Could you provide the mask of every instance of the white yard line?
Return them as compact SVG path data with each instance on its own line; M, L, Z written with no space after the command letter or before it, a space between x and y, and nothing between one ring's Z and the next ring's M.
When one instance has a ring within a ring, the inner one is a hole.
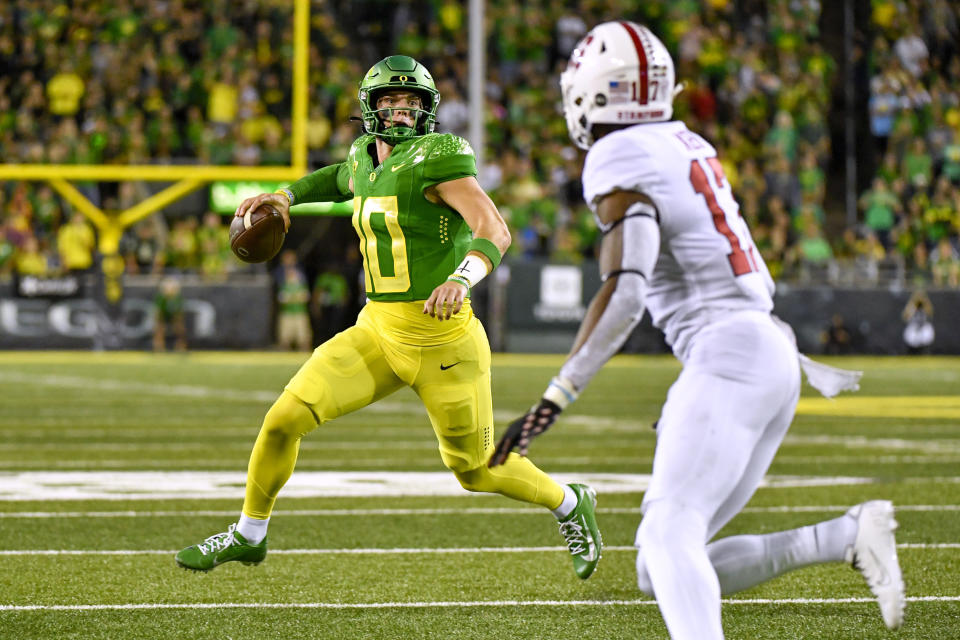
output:
M630 600L533 600L455 601L387 602L350 603L332 602L278 603L259 602L241 603L232 602L212 603L142 603L55 605L0 605L0 611L86 611L111 610L213 609L265 609L381 609L505 607L632 606L655 606L657 601L650 599L634 599ZM873 598L820 598L744 599L728 598L721 601L728 605L771 605L794 604L806 605L863 604L876 602ZM943 602L960 602L960 596L917 596L905 598L909 603Z
M487 515L544 515L544 509L524 507L513 507L493 508L476 507L454 508L379 508L274 510L273 515L277 517L331 517L340 516L353 517L376 516ZM48 511L0 512L0 519L104 518L131 518L154 517L158 518L173 517L177 518L196 517L236 517L239 510L161 510L81 511L62 512ZM818 513L845 512L851 505L795 505L793 506L747 507L740 513ZM894 505L897 512L960 512L960 505ZM639 514L641 509L637 507L598 507L597 512L601 514Z
M62 459L25 461L22 457L0 461L0 468L13 468L24 470L29 464L38 470L59 469L147 468L191 468L200 470L224 465L223 460L198 457L183 457L180 452L199 454L209 450L209 443L159 442L143 443L91 442L29 443L0 443L0 451L21 453L27 456L42 452L51 452L77 459ZM358 468L373 468L411 464L437 468L434 453L438 447L436 441L335 441L324 439L303 440L300 451L312 454L303 466L312 465L317 469L345 467ZM827 454L816 456L776 456L775 463L779 465L806 465L821 467L826 463L834 465L897 465L960 464L960 455L952 454L939 455L931 453L926 455L842 456ZM637 469L651 469L653 459L650 455L603 455L604 464L621 464ZM98 453L108 451L121 453L178 452L178 457L166 459L118 458L91 457L91 452ZM589 456L551 456L549 462L553 465L581 466L596 465L597 458ZM248 432L241 438L218 445L218 450L250 452L255 436ZM361 454L380 453L381 457L360 457L356 455L340 458L315 458L313 453L331 450L357 452ZM426 452L424 458L403 458L389 457L382 452L395 450Z
M15 383L71 389L80 389L86 391L113 391L158 396L167 396L204 399L215 398L237 402L251 402L256 403L273 402L283 390L279 388L275 391L247 391L225 388L214 388L190 385L151 384L126 380L114 380L91 377L59 375L42 375L23 373L0 372L0 382Z
M270 555L289 555L300 556L323 555L432 555L504 553L508 554L523 553L567 552L567 548L560 546L544 546L542 547L474 547L452 548L351 548L329 549L318 548L310 549L270 549ZM24 550L0 550L0 557L5 556L127 556L150 555L173 555L177 551L152 549L138 550L41 549L26 549ZM904 543L896 546L902 549L938 550L960 548L960 543ZM634 546L605 546L603 550L608 552L637 551Z
M67 450L120 451L187 451L198 450L209 451L210 443L198 441L192 442L68 442L36 442L0 443L0 451L26 451L30 452ZM438 446L436 440L423 440L353 441L337 441L329 442L319 439L301 442L301 450L351 450L362 451L382 449L393 450L436 450ZM248 441L224 442L218 441L217 450L230 449L249 451L253 445L253 440ZM95 459L92 464L98 464Z
M211 499L242 498L245 491L246 473L241 471L206 472L196 471L72 471L27 471L23 472L0 472L0 501ZM283 498L340 497L462 496L469 494L460 485L453 474L448 472L300 471L293 475L283 489ZM601 494L645 492L650 480L649 474L600 473L557 473L551 475L559 483L585 482ZM797 476L767 476L760 487L786 488L870 484L874 479L861 477Z
M902 549L955 549L960 548L960 543L901 543L896 546Z
M845 511L853 505L831 505L827 506L809 505L792 505L790 506L750 507L744 508L740 513L795 513L812 512L817 513L835 511ZM895 511L936 512L951 512L960 511L960 505L903 505L894 503Z
M898 465L903 464L954 464L960 461L960 455L952 454L941 455L937 454L906 455L896 454L878 456L870 455L845 455L841 456L825 453L817 456L801 456L779 455L774 460L775 464L816 465L821 466L826 463L833 464L873 465L888 464Z
M274 402L283 390L281 386L274 390L240 390L221 387L206 387L195 385L179 385L155 384L124 380L114 380L90 377L58 375L39 375L23 373L0 372L0 382L16 383L91 391L111 391L156 396L203 399L237 402L248 402L257 404ZM385 413L426 413L421 404L415 402L381 401L365 409L371 411Z
M186 467L198 472L234 471L246 466L246 462L227 462L221 458L172 458L146 459L142 458L102 459L93 457L84 459L63 459L39 462L18 460L0 460L0 468L13 468L24 472L29 471L23 467L33 464L37 467L30 472L40 472L52 470L72 470L82 473L88 473L110 469L129 470L174 469L166 472L180 472ZM378 458L361 458L354 456L343 456L322 461L308 460L297 465L297 472L306 471L329 471L340 468L375 470L383 468L394 469L401 466L405 469L436 469L439 465L439 458L433 452L418 458L393 458L385 455ZM436 451L435 443L431 451ZM251 446L243 449L248 452Z
M0 371L0 382L14 383L89 391L108 391L158 396L255 403L268 405L278 397L283 388L271 390L242 390L194 385L163 385L136 381L67 375L32 374ZM934 453L960 453L960 446L953 441L907 440L892 438L871 438L863 436L817 436L787 435L786 444L823 444L848 448L860 448L906 450ZM566 424L579 426L593 433L641 433L648 437L653 435L650 427L656 416L638 420L572 413L564 418ZM427 415L425 409L414 396L400 396L375 403L361 410L376 413ZM498 422L510 421L516 417L516 412L494 410L494 419Z
M233 470L246 464L229 463L223 459L174 457L149 459L137 458L111 458L81 457L77 459L35 460L26 461L21 457L17 459L0 460L0 469L16 469L21 471L72 470L95 471L107 469L171 469L180 470L187 468L200 471ZM408 449L428 452L424 457L398 457L360 458L353 455L319 460L310 455L298 463L297 471L323 471L341 468L374 470L382 468L437 469L436 443L430 443L420 447L412 446ZM804 459L777 458L776 463L822 467L825 463L838 464L899 465L904 464L955 464L960 462L960 456L930 456L886 456L868 459L862 456L839 457L831 456L812 457ZM652 458L648 456L604 456L604 462L624 464L636 469L651 469ZM580 456L576 457L550 457L550 463L554 465L581 466L596 465L597 457ZM300 450L309 452L333 448L365 452L372 448L358 445L325 448L324 443L305 443ZM233 450L249 452L252 444L230 446ZM935 478L932 480L957 482L960 478ZM199 452L199 446L184 446L184 450ZM927 481L927 478L905 478L912 482ZM21 447L26 455L30 453L30 447ZM143 446L140 450L149 450L155 447Z
M58 388L134 393L155 396L189 398L237 402L247 402L256 404L271 403L281 394L282 388L274 390L239 390L220 387L207 387L195 385L166 385L78 376L56 375L42 375L4 372L0 371L0 382L28 384ZM632 431L640 428L649 429L649 422L597 416L572 415L565 419L571 424L577 424L594 428ZM406 402L401 397L377 402L360 410L378 413L407 414L422 414L426 420L426 412L422 404L413 396ZM509 421L516 417L515 413L501 410L493 412L497 421Z
M953 454L960 452L960 446L955 439L949 439L933 440L929 439L911 440L896 438L879 438L863 436L804 435L803 435L803 434L785 436L784 446L799 445L827 445L855 449L881 449L914 451L936 455Z

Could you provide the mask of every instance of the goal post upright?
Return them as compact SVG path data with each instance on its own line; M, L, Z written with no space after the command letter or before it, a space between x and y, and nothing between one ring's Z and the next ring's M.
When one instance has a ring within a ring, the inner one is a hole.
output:
M98 249L104 257L104 273L108 280L107 289L112 302L117 302L120 296L119 277L116 266L120 238L126 228L209 183L219 181L269 181L292 182L307 173L307 130L309 19L309 0L294 0L293 27L294 36L291 129L291 165L286 167L270 167L199 165L116 165L24 164L10 163L0 164L0 181L45 181L62 197L94 224L99 234ZM73 185L70 181L119 182L127 181L172 182L170 186L119 213L105 213Z
M294 11L294 34L291 133L291 165L297 174L293 179L301 177L307 170L307 139L306 134L308 115L308 87L309 35L309 0L295 0Z

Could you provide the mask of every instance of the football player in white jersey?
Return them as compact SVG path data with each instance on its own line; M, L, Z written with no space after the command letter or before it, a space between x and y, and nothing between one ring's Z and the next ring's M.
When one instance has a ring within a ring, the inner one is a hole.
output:
M572 140L587 153L583 173L584 195L603 234L599 261L604 283L590 305L567 360L536 406L509 426L489 463L496 466L516 447L524 455L532 438L547 429L621 346L647 308L684 368L667 395L658 424L652 479L642 505L643 518L636 535L638 586L655 597L673 639L710 640L722 638L720 595L737 592L791 570L817 563L847 561L860 570L878 600L885 625L899 628L905 611L904 585L895 549L893 505L883 499L856 505L841 517L790 531L710 540L747 504L767 470L791 422L800 393L802 366L812 384L827 395L855 388L860 372L847 372L813 362L798 353L791 329L771 315L774 284L745 224L713 146L681 122L671 121L675 84L673 63L665 46L646 28L631 22L609 22L597 26L578 44L561 79L565 116Z

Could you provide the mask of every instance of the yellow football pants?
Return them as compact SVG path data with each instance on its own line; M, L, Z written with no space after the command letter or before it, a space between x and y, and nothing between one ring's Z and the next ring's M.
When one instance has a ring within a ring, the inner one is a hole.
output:
M469 491L498 493L514 499L554 509L563 501L563 488L525 458L512 453L505 464L490 470L485 464L494 447L490 370L490 348L483 328L467 303L454 319L443 322L421 313L423 302L368 303L358 317L357 324L319 346L287 385L285 390L268 411L250 457L243 514L262 519L270 516L278 493L294 470L301 438L323 423L371 404L406 385L412 387L424 403L437 438L442 461L455 475L462 486Z

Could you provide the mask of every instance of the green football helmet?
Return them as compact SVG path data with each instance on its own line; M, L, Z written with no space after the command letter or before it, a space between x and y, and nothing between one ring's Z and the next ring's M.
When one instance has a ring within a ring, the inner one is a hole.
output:
M391 146L434 131L436 120L436 111L441 97L428 70L411 56L395 55L383 59L372 67L360 82L358 96L361 105L363 126L365 131L378 137ZM400 109L396 110L412 111L415 123L413 127L399 125L385 126L391 119L393 108L377 109L377 100L383 92L391 89L405 89L415 92L421 97L422 109Z

